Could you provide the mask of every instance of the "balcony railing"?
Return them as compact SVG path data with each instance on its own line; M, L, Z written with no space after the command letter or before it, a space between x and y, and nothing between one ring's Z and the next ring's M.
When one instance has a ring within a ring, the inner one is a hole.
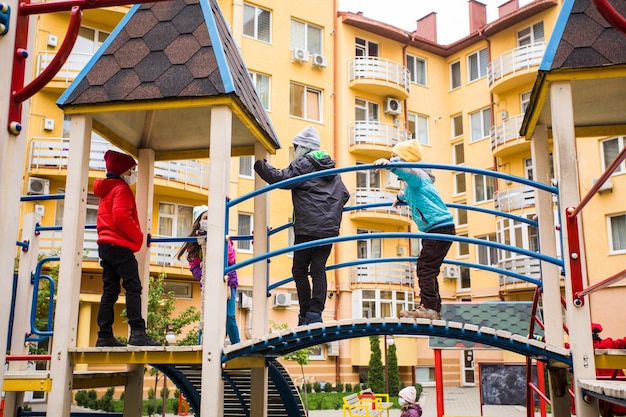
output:
M186 257L182 257L179 261L175 256L182 243L171 243L157 242L150 245L150 257L152 266L153 265L181 267L182 270L188 267ZM39 249L42 254L49 255L57 254L61 252L62 231L57 231L43 230L39 236ZM92 229L85 230L83 248L83 259L90 261L98 261L97 231Z
M90 60L93 54L81 53L72 52L62 67L52 80L59 81L63 81L67 86L71 83ZM50 63L56 54L56 51L42 51L38 53L37 60L37 75L43 71Z
M353 192L351 194L351 200L349 204L354 206L374 204L387 202L392 203L396 198L398 190L394 190L381 188L358 188ZM406 217L410 222L411 218L411 214L408 206L404 205L393 208L391 206L379 207L365 208L361 211L372 213L380 213L390 215L392 214Z
M505 270L518 273L537 280L541 280L540 260L521 255L511 259L498 261L498 267ZM518 284L525 284L526 281L504 275L499 275L499 285Z
M404 128L393 124L377 122L358 121L348 126L348 138L350 148L363 145L370 146L383 147L389 149L399 143L412 139L412 133Z
M509 212L516 210L535 206L535 188L528 186L521 186L517 187L509 188L494 192L494 208L496 211Z
M386 284L409 285L413 285L413 278L415 275L415 267L413 263L399 262L397 263L394 262L390 263L374 263L352 267L350 271L351 284Z
M525 138L519 134L524 116L524 114L522 114L509 117L498 124L495 124L490 130L490 139L492 152L496 153L503 148L514 143L525 142Z
M155 162L155 177L179 184L198 187L202 190L208 189L209 177L209 171L208 160L183 160L181 161L161 161ZM67 169L69 153L69 139L65 138L34 137L30 144L29 162L31 170L48 169L55 169L59 171ZM104 153L109 149L119 149L112 146L106 140L93 137L91 144L89 170L105 171Z
M375 82L390 86L403 92L408 96L410 92L410 74L407 68L396 62L378 57L360 56L350 61L348 68L348 80L349 84L357 82Z
M495 58L488 66L488 84L490 88L497 82L507 76L512 75L520 71L525 71L534 66L539 66L544 55L546 47L545 43L537 43L535 44L522 46L508 52Z

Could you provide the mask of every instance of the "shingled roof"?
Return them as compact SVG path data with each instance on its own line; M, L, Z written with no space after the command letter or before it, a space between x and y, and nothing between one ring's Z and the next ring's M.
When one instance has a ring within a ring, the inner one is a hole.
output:
M254 139L261 141L269 151L273 151L280 146L270 121L260 102L241 56L215 0L171 0L134 6L116 28L105 43L56 103L69 114L94 113L94 128L121 147L133 152L135 148L149 146L156 151L157 159L173 159L177 157L201 157L194 151L207 152L210 114L207 108L213 105L229 105L236 116L233 121L233 144L234 154L253 154ZM148 138L143 130L144 122L149 119L152 124Z
M626 105L626 97L623 93L626 89L626 36L610 25L601 15L591 0L565 0L546 49L531 96L531 103L525 115L520 134L524 136L531 137L537 124L551 126L550 98L548 93L550 82L563 80L571 81L576 132L576 137L623 134L626 121L623 111ZM620 15L626 15L626 1L616 1L611 4Z

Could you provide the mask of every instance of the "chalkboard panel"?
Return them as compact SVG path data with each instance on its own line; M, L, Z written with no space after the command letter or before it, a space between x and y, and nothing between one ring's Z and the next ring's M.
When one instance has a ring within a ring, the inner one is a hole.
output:
M484 363L479 363L479 369L481 400L483 405L515 405L526 406L526 364L520 364ZM532 366L533 381L536 385L536 366Z

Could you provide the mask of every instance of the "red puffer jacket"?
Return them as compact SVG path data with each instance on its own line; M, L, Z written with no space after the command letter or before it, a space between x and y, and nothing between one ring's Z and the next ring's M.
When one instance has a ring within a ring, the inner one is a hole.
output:
M97 220L98 244L110 244L127 248L135 252L139 251L143 245L144 236L140 226L136 206L135 198L131 189L122 179L115 177L113 178L99 179L94 182L94 194L102 199L99 201Z

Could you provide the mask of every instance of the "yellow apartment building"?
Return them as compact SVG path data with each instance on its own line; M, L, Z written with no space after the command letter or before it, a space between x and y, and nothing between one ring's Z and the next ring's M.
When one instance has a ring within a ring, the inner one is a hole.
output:
M518 134L535 78L562 3L558 0L536 0L520 8L517 0L501 4L497 21L487 22L485 5L469 0L470 35L445 46L436 42L436 15L417 16L417 30L400 29L355 12L338 10L337 0L305 1L260 0L254 1L219 1L261 100L283 145L270 162L281 169L294 157L290 139L309 123L320 132L323 146L341 167L369 164L381 157L389 157L392 145L416 137L424 146L424 162L485 169L533 180L533 165L529 142ZM376 207L347 210L343 219L341 235L364 234L364 238L335 244L328 266L364 259L360 264L328 271L329 291L323 320L397 317L399 310L413 308L416 289L414 265L405 261L375 263L371 259L417 256L420 239L367 239L366 234L384 232L413 232L417 230L406 208ZM53 81L31 99L23 194L62 194L65 186L68 124L55 102L130 8L120 6L85 11L78 40L69 59ZM514 182L463 171L435 170L436 184L446 202L452 203L458 235L512 245L532 251L539 250L536 226L476 211L471 208L496 210L535 219L534 189ZM542 278L538 259L461 241L453 244L447 259L461 264L445 264L439 282L444 302L533 301L536 285L525 281L463 264L494 266L536 279ZM152 229L162 237L186 236L190 228L193 206L206 203L208 177L207 160L201 158L155 164L155 191ZM626 259L626 215L619 194L624 188L626 167L622 165L585 213L583 227L590 284L612 275ZM311 381L354 383L366 379L370 340L362 338L319 345L305 369ZM95 230L86 230L78 345L95 345L100 284ZM200 304L200 289L184 262L173 257L180 245L159 243L151 245L151 274L167 273L168 288L176 294L179 308ZM445 385L468 386L477 384L478 362L523 362L523 356L494 349L449 349L443 352ZM348 206L392 202L401 184L387 171L363 170L343 173L342 177L352 196ZM434 358L427 337L395 337L402 383L434 384ZM578 143L581 155L579 184L582 195L624 145L624 137L586 138ZM48 65L65 33L69 13L40 14L36 19L33 76ZM592 321L602 322L607 335L622 336L626 328L612 318L624 290L619 284L591 296ZM296 326L299 305L293 282L272 290L267 302L272 322ZM253 313L251 306L252 267L239 269L240 295L237 317L242 340L249 338ZM254 190L253 157L242 157L232 164L230 196L241 196ZM288 190L274 190L270 197L270 227L275 229L291 221L292 211ZM42 214L42 225L60 225L64 200L22 202L22 211ZM231 235L250 235L255 211L251 200L240 205L229 220ZM104 175L103 153L112 146L94 131L88 184ZM291 277L291 258L288 253L270 260L270 284ZM41 234L41 252L54 253L60 250L60 231L46 231ZM271 236L270 249L284 248L294 239L286 229ZM236 241L238 260L252 256L252 241ZM94 224L98 199L88 202L87 224ZM299 365L285 361L294 378L299 375ZM121 334L126 325L120 322L116 333Z

